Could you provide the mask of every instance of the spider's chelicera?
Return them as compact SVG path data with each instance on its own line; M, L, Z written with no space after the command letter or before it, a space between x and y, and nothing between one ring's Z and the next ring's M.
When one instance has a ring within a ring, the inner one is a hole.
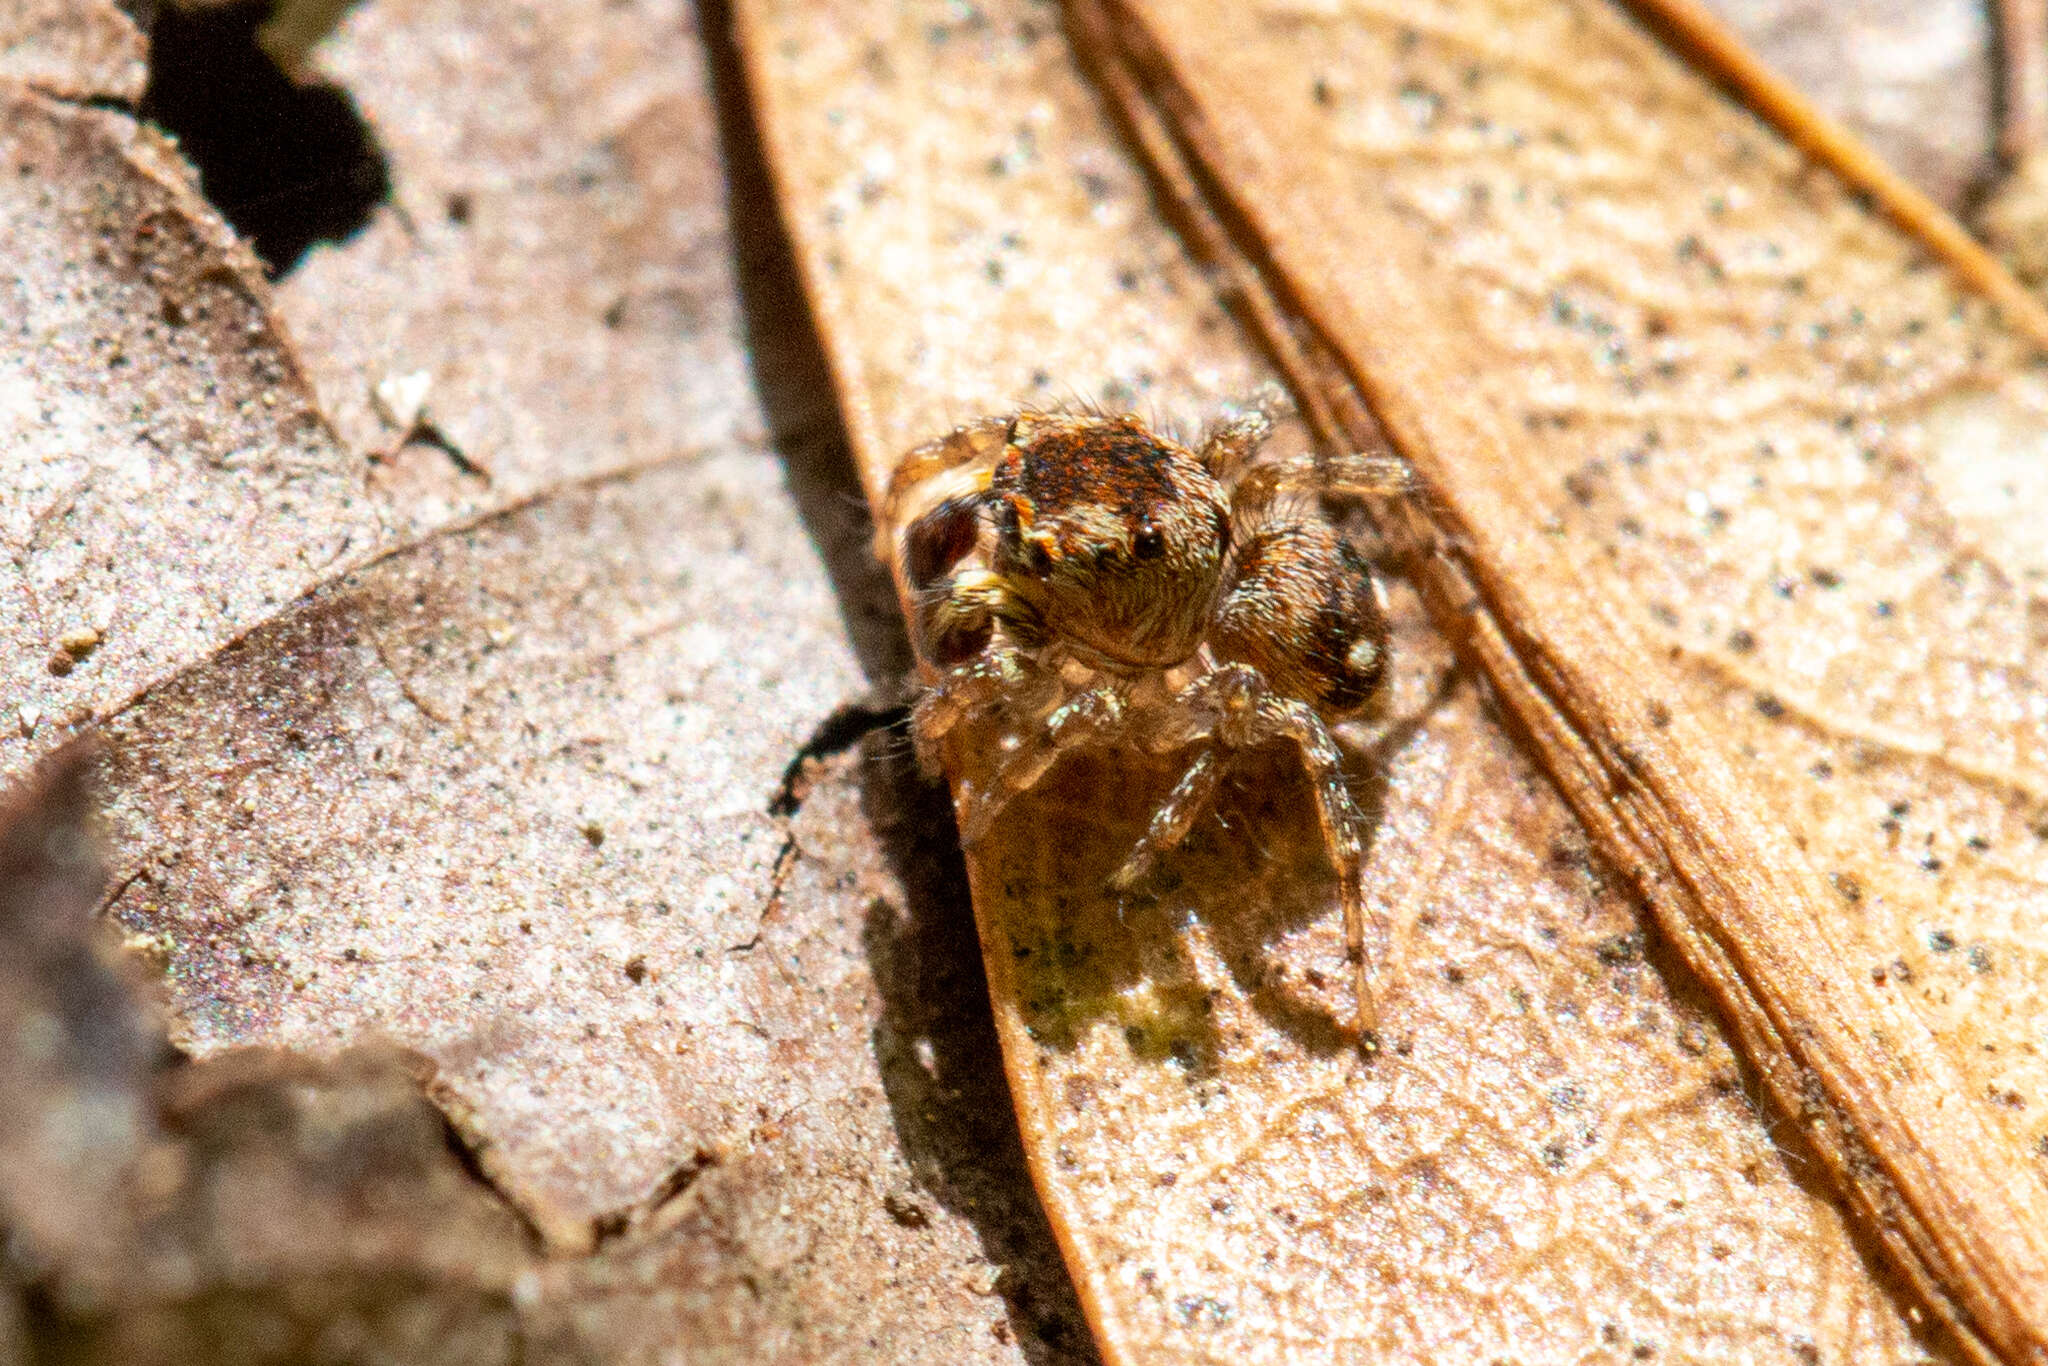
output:
M964 488L923 511L903 530L903 570L917 599L912 633L929 682L912 711L912 730L921 764L936 773L942 742L962 724L999 714L1009 736L963 816L963 839L974 844L1010 798L1032 786L1063 753L1086 746L1187 754L1187 766L1111 884L1128 890L1183 838L1215 792L1232 752L1280 739L1298 746L1312 780L1322 831L1340 878L1347 952L1355 971L1362 1040L1377 1024L1365 968L1361 814L1349 792L1329 722L1362 712L1382 690L1388 667L1386 612L1367 563L1305 493L1385 496L1409 489L1407 466L1389 457L1256 459L1273 426L1263 409L1217 426L1193 451L1128 416L1034 412L973 422L908 454L896 472L887 510L893 525L912 491L952 473Z

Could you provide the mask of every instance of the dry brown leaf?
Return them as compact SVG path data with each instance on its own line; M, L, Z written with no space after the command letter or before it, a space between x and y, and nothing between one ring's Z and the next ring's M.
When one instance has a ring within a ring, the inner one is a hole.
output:
M120 532L51 498L50 470L81 475L86 515L109 475L31 421L8 433L4 506L39 510L57 534L2 523L24 590L123 630L86 644L78 626L5 632L43 670L68 634L82 651L60 675L2 674L15 773L60 732L55 721L108 712L128 842L121 911L172 966L185 1039L299 1038L325 1051L368 1028L438 1052L441 1096L506 1191L563 1250L598 1242L496 1298L520 1261L503 1209L456 1179L464 1206L498 1222L489 1254L447 1240L485 1290L486 1335L379 1342L484 1359L657 1359L680 1342L737 1359L1058 1359L1087 1351L1064 1317L1015 1169L986 1046L965 1018L979 983L936 946L932 919L963 914L943 873L944 821L920 810L897 755L830 751L868 722L831 708L901 661L871 580L836 559L845 628L806 537L842 553L860 535L817 448L834 415L819 377L782 357L801 307L759 286L746 324L795 464L798 518L761 450L695 43L666 6L358 10L323 61L362 101L390 151L402 214L326 252L279 288L319 410L247 258L191 192L182 170L122 118L23 94L27 145L90 151L0 191L0 228L23 226L47 271L18 286L45 308L58 266L90 286L61 311L24 314L58 346L32 374L69 428L151 436L143 418L174 412L257 471L254 488L284 469L289 423L267 431L234 405L266 393L235 370L280 377L276 402L333 422L296 476L316 493L301 524L289 493L249 509L255 583L218 573L233 539L152 496L117 498ZM1394 726L1369 744L1357 781L1378 795L1374 857L1406 1052L1359 1073L1332 1034L1345 1010L1326 868L1285 757L1249 773L1127 926L1075 891L1077 867L1107 869L1165 775L1078 764L1012 817L977 866L999 998L1042 1181L1113 1353L1313 1355L1356 1343L1409 1352L1718 1356L1776 1345L1795 1359L1912 1355L1896 1301L1875 1284L1822 1191L1805 1148L1750 1109L1754 1086L1630 902L1405 594ZM1140 403L1190 425L1268 373L1223 319L1211 284L1147 209L1126 148L1104 129L1046 11L934 10L877 18L876 38L757 20L755 59L870 482L910 442L978 411L1070 393ZM53 29L26 3L0 7L0 45L15 90L133 98L135 37L81 6ZM409 1141L440 1151L398 1075L266 1063L244 1081L204 1064L189 1113L233 1131L236 1095L333 1089L343 1106L383 1107ZM210 281L264 326L217 332L194 367L227 375L225 408L199 402L150 318L169 283ZM728 881L726 922L761 912L753 948L699 967L723 924L646 913ZM684 1029L725 1008L757 1047L669 1059ZM216 490L176 441L145 456L151 488ZM1968 962L1978 997L1989 944L1935 939L1909 968ZM320 1215L255 1203L222 1247ZM1754 680L1695 689L1695 709L1755 707ZM280 1272L305 1322L359 1322ZM130 608L135 570L170 553L162 599ZM68 207L104 184L129 188L82 231ZM135 214L161 213L177 231L120 254ZM74 343L113 335L135 377ZM338 552L325 536L337 505L363 524ZM537 961L582 989L548 989L525 974Z
M328 1065L253 1049L194 1067L175 1062L134 978L93 919L104 881L88 819L87 756L75 748L54 757L0 808L0 1023L11 1046L0 1052L0 1214L9 1229L9 1255L0 1266L0 1360L57 1362L332 1361L375 1359L476 1364L511 1361L521 1336L513 1289L535 1262L516 1216L464 1172L402 1058L361 1050ZM542 1350L523 1359L568 1359Z
M67 727L117 708L154 681L206 655L384 539L383 511L319 412L276 321L258 263L203 201L168 143L118 112L68 102L0 81L0 239L8 243L7 343L0 357L0 668L0 778L16 775L62 740Z
M0 81L22 85L59 98L81 100L95 98L132 101L141 95L145 78L146 42L133 20L110 0L15 0L0 9Z
M8 545L44 613L112 600L114 621L61 678L44 672L50 645L6 608L7 693L48 715L101 714L117 868L112 915L165 968L176 1039L203 1059L259 1042L326 1054L374 1037L418 1049L477 1164L559 1258L518 1284L516 1338L527 1359L667 1360L679 1342L726 1360L838 1360L898 1343L905 1361L1087 1360L1091 1355L1010 1128L948 838L886 738L843 752L890 713L868 699L868 673L891 683L902 640L832 433L829 388L803 362L801 301L757 282L749 319L734 275L774 247L760 187L744 191L735 253L702 42L680 6L591 4L504 11L431 4L364 7L327 49L390 147L398 210L270 291L163 144L118 113L12 93L36 118L11 121L4 227L33 249L17 287L39 312L4 362L74 407L26 408L6 446ZM345 440L335 438L281 336L286 312ZM773 452L748 352L776 399L787 466ZM6 757L17 769L58 730L42 718ZM223 295L203 315L167 304L198 286ZM213 474L240 520L208 521ZM726 153L745 163L745 130L728 128Z
M1310 1359L1437 1352L1448 1358L1778 1354L1794 1359L1894 1359L1928 1349L1840 1221L1804 1144L1751 1109L1748 1079L1657 940L1643 941L1631 887L1586 850L1561 802L1487 713L1404 594L1394 725L1366 747L1358 777L1379 809L1370 880L1384 935L1381 1006L1395 1046L1369 1068L1337 1046L1333 1024L1347 1012L1333 894L1301 783L1284 760L1250 775L1151 902L1122 910L1099 890L1169 778L1115 759L1069 764L969 854L1000 1025L1037 1178L1107 1353L1114 1359ZM778 170L871 490L903 450L954 420L1068 393L1191 419L1247 392L1263 369L1215 313L1214 293L1154 218L1042 9L842 6L830 13L765 1L744 7L744 36ZM1537 121L1579 79L1562 31L1536 43L1513 25L1539 12L1433 14L1407 65L1336 42L1365 23L1350 11L1251 10L1225 35L1222 14L1188 8L1159 21L1225 71L1282 40L1293 45L1247 82L1263 100L1349 109L1347 152L1408 146L1472 71L1521 94L1518 121ZM1560 238L1546 200L1510 263L1577 322L1574 266L1599 283L1602 233ZM1657 75L1684 95L1677 114L1568 131L1618 177L1625 147L1689 143L1685 113L1732 117L1653 53ZM1532 176L1565 151L1495 126L1404 171L1449 180L1481 158L1529 150ZM1807 239L1782 245L1815 271L1891 234L1848 205ZM1762 194L1796 162L1751 127L1753 165L1670 203L1669 214L1699 215L1704 193ZM1305 132L1256 144L1260 173L1315 185L1309 153L1351 166ZM1488 401L1518 412L1543 372L1484 359ZM1374 337L1433 352L1463 313L1407 316ZM1320 273L1377 277L1378 246L1349 235ZM1389 148L1345 195L1402 183L1403 161ZM1314 237L1356 213L1348 199L1319 204ZM1655 301L1682 323L1694 291L1671 282ZM1605 32L1615 21L1565 6L1553 22ZM1626 93L1638 55L1591 69ZM1516 63L1543 52L1548 85L1530 92ZM1751 411L1701 402L1708 418L1743 431ZM1406 211L1453 213L1463 201L1448 189ZM1447 226L1433 245L1449 268L1461 237ZM1638 221L1658 224L1659 197L1642 195ZM1532 517L1517 544L1555 536ZM1438 372L1433 397L1465 392ZM1600 337L1565 331L1597 358Z
M355 450L383 453L375 478L415 526L509 504L562 481L629 469L652 458L763 433L742 346L717 147L698 34L673 5L635 5L602 22L595 7L523 12L488 24L463 4L406 0L357 13L320 53L319 71L348 90L374 128L393 165L394 200L345 246L316 248L279 289L279 305L302 349L325 411ZM420 438L415 419L460 456Z

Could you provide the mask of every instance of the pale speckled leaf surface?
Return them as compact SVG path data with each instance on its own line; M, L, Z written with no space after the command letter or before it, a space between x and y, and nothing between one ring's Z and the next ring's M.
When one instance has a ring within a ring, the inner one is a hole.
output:
M792 620L830 621L830 592L798 527L771 522L779 469L757 451L739 450L551 496L544 504L443 536L346 579L114 719L111 789L129 887L113 910L131 929L165 936L187 1046L201 1052L255 1040L319 1049L377 1030L429 1051L489 1152L493 1174L551 1232L642 1199L703 1140L752 1123L738 1097L702 1109L690 1097L708 1059L772 1065L769 1045L717 985L758 970L731 956L769 913L785 836L767 810L788 757L859 678L844 645L790 630ZM781 721L728 731L727 710L744 697ZM730 527L743 523L769 542L744 553Z
M324 410L355 448L387 454L374 472L416 526L502 505L566 479L595 476L716 441L764 434L750 398L717 156L717 121L709 114L701 37L672 4L506 6L485 24L467 6L416 1L358 11L318 54L320 71L353 93L393 162L393 199L345 246L316 249L278 292L280 310L300 340ZM428 442L406 441L408 413L376 398L378 384L422 380L420 417L475 468L466 470Z
M1118 758L1072 761L1002 819L969 860L1006 1056L1037 1178L1107 1355L1115 1360L1521 1359L1904 1360L1929 1352L1823 1192L1808 1185L1810 1158L1754 1110L1748 1074L1551 789L1508 737L1404 590L1395 592L1400 666L1388 726L1362 735L1354 779L1377 816L1370 876L1389 1049L1369 1066L1341 1046L1334 1024L1349 1013L1333 889L1301 781L1283 754L1248 768L1148 898L1120 907L1100 890L1172 775ZM1151 208L1045 7L839 7L825 25L814 10L764 2L743 7L743 31L778 175L872 489L904 449L956 419L1069 394L1193 422L1244 396L1266 371ZM1022 333L1041 376L995 349Z

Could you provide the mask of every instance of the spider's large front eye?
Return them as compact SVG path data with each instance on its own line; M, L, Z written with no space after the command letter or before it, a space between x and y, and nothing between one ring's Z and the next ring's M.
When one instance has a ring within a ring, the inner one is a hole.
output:
M973 549L977 535L980 497L971 496L948 500L916 519L907 530L905 538L906 576L919 589L931 588Z
M1133 537L1132 550L1135 557L1141 560L1153 560L1163 555L1166 549L1164 536L1158 527L1148 522L1140 526Z

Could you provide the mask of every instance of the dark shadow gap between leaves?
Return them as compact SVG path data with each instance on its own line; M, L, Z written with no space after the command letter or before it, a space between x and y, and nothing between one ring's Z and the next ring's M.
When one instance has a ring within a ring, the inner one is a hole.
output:
M1035 1366L1080 1366L1100 1359L1030 1175L1003 1068L962 858L946 791L922 780L907 749L876 733L863 746L863 809L907 895L903 908L878 900L869 906L862 938L883 1009L871 1036L894 1126L921 1189L974 1226L989 1260L1000 1268L995 1290L1004 1296L1018 1346Z
M256 253L273 279L288 273L316 242L345 240L367 224L376 207L390 199L389 167L373 132L347 93L332 85L295 81L259 45L259 32L273 8L262 0L244 2L193 11L171 4L150 7L151 53L149 75L138 113L177 138L182 152L198 170L202 191Z

